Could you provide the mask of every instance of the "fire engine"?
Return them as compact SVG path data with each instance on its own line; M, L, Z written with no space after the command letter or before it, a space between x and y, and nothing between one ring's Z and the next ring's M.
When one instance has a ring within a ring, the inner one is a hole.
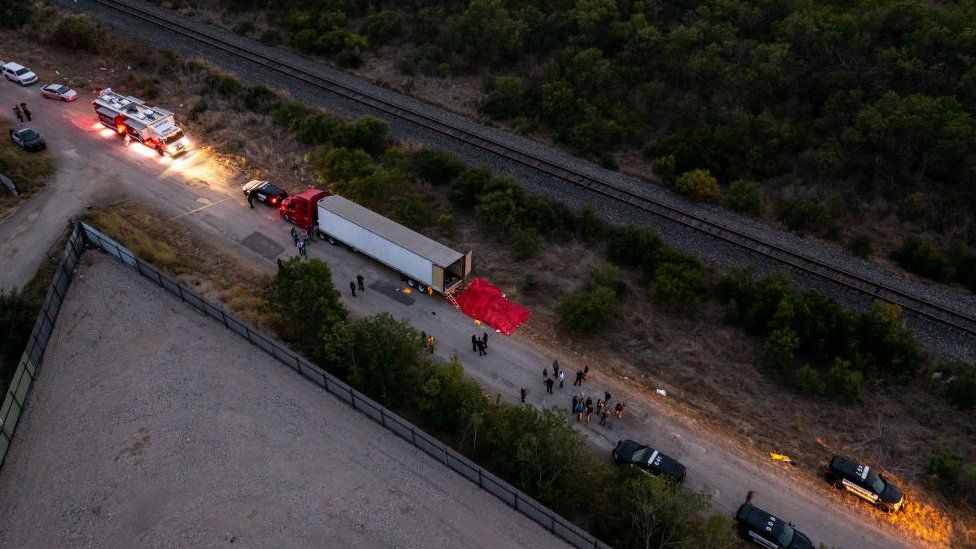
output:
M97 98L92 102L101 123L123 136L129 136L158 151L160 155L176 156L188 150L190 145L181 127L176 123L172 112L147 105L140 99L130 96L124 96L107 88L100 91Z

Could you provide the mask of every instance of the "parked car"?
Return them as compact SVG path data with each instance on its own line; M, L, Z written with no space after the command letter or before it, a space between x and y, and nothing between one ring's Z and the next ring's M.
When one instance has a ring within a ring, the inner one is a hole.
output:
M14 143L28 151L38 151L45 148L46 144L36 131L27 127L22 126L10 129L10 137Z
M59 100L68 102L73 101L77 98L77 92L67 86L60 84L50 84L42 87L42 96L49 99Z
M618 441L612 452L612 457L618 465L631 465L637 467L642 471L655 476L662 475L673 480L678 483L682 482L686 475L686 468L681 463L650 447L628 439Z
M815 547L809 537L797 530L794 525L756 507L747 501L740 506L735 517L735 528L738 536L742 539L770 549L811 549Z
M284 190L267 181L253 180L243 185L243 193L246 197L250 195L252 198L273 207L278 206L289 196Z
M10 62L6 62L0 69L6 77L8 79L24 86L35 83L38 79L36 74L25 67L16 63Z
M870 502L885 512L897 511L903 506L904 498L902 490L893 484L881 474L867 466L843 456L833 456L827 464L826 477L836 488L847 491Z

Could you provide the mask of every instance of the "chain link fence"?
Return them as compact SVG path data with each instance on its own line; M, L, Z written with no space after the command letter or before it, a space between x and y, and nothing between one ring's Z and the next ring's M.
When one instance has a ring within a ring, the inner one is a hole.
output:
M604 548L609 547L584 530L554 512L414 425L315 365L269 336L250 327L230 313L206 300L87 224L79 223L73 232L54 279L21 363L26 377L24 382L16 383L22 374L20 366L6 398L11 401L9 412L6 400L0 418L12 415L12 422L8 431L6 419L3 424L3 436L0 440L0 464L7 448L48 337L70 279L70 274L84 250L85 243L99 248L140 273L200 312L214 319L261 349L438 461L539 524L560 538L577 548Z

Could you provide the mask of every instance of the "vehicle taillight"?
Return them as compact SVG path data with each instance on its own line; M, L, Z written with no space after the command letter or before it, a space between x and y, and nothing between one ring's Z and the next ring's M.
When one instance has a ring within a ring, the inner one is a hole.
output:
M278 203L278 199L275 197L271 197L270 199L270 203L273 205Z

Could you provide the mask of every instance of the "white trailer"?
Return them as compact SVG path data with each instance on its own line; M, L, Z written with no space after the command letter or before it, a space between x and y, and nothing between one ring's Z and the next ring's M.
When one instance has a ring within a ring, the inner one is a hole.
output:
M321 238L335 244L345 244L404 275L409 285L423 292L430 290L447 295L453 293L472 270L472 252L460 253L336 194L322 198L317 204L318 222L316 230Z

